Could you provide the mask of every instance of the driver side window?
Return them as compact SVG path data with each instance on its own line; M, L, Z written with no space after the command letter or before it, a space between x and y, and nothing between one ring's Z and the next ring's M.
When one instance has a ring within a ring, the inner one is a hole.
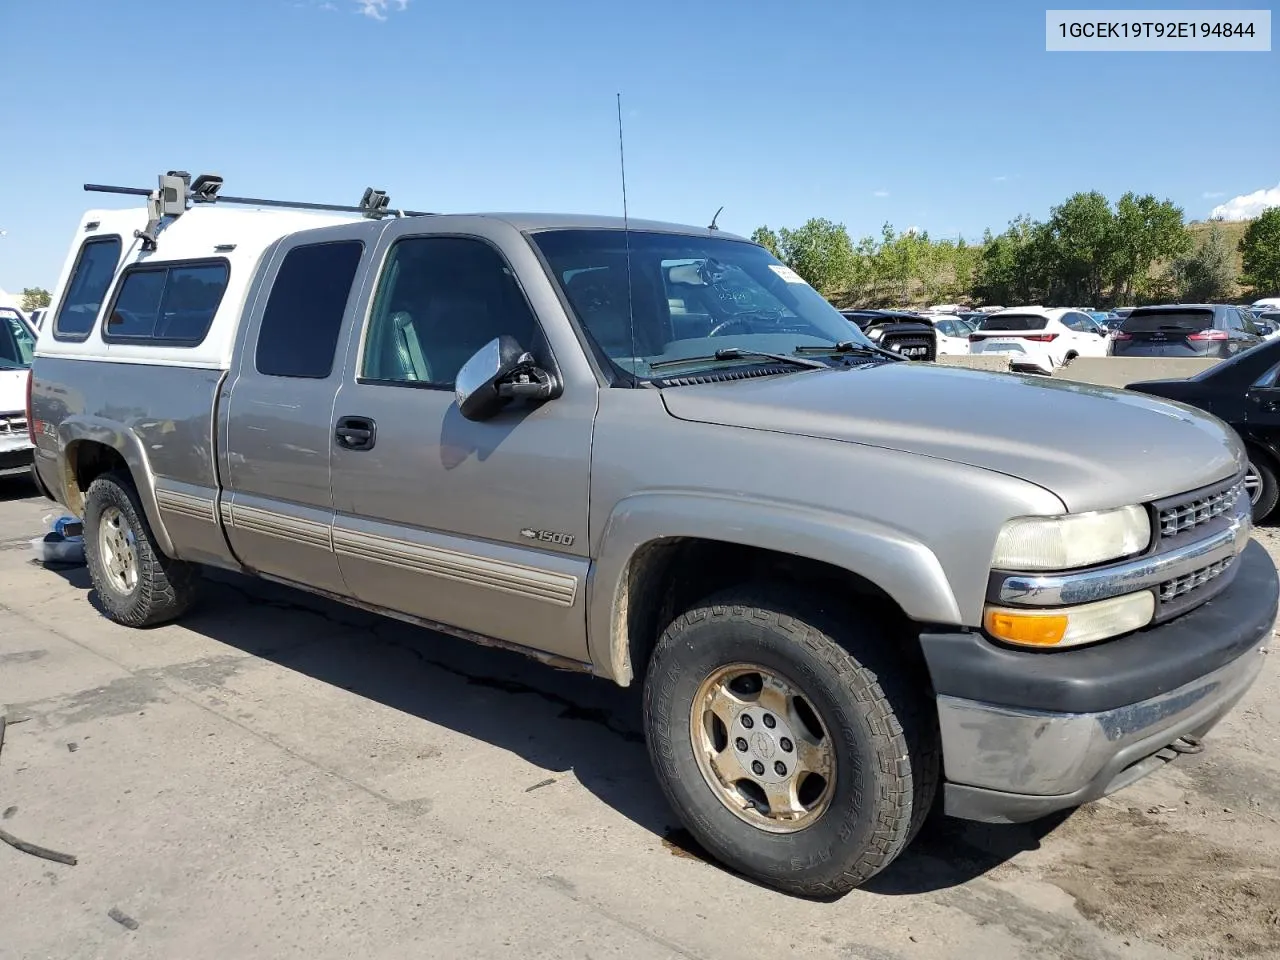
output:
M486 343L504 334L512 336L526 349L532 349L537 323L513 273L497 250L483 240L457 237L416 237L399 240L389 251L379 282L360 367L361 381L452 390L459 369Z

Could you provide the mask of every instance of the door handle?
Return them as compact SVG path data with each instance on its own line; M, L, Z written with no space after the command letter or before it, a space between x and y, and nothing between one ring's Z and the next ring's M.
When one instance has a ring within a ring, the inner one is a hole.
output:
M376 422L370 418L359 416L345 416L338 419L335 429L335 440L340 447L351 450L368 450L374 447L376 439Z

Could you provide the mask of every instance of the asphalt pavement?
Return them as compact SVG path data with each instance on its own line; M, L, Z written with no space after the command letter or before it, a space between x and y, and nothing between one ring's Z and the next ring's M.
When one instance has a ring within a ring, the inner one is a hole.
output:
M202 604L181 623L141 632L115 626L98 613L84 567L47 568L33 561L28 542L54 507L23 483L0 483L0 710L9 720L0 757L0 827L25 840L76 856L76 865L55 863L0 845L0 958L501 958L843 958L849 960L1072 958L1280 955L1280 913L1270 942L1265 911L1218 928L1167 892L1193 872L1212 903L1249 910L1249 894L1229 885L1245 875L1263 899L1280 891L1280 788L1276 788L1280 684L1274 664L1218 738L1227 744L1080 812L1020 828L942 822L869 886L832 903L806 902L756 885L703 860L666 806L652 778L639 729L639 693L261 583L225 575L207 583Z

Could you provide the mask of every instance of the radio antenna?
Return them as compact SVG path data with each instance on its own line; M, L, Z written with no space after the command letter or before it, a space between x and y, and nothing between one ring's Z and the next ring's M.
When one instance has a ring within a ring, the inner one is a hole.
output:
M630 242L624 143L621 93L617 92L616 99L623 215L628 311L631 348L631 363L628 372L631 376L634 384L637 350L632 281L631 247Z

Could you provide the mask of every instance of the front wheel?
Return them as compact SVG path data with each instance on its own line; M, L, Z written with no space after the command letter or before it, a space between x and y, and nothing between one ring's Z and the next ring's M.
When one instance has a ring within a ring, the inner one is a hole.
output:
M1280 484L1271 463L1250 449L1244 484L1252 505L1253 520L1258 523L1267 518L1275 509L1280 498Z
M671 624L657 644L645 682L645 722L650 755L665 795L693 836L718 859L747 876L786 891L807 896L839 895L870 879L898 856L931 809L940 769L937 727L926 685L896 655L892 638L834 615L815 597L765 588L734 589L702 601Z
M157 546L131 479L124 473L109 473L95 479L86 494L84 524L86 559L92 581L104 611L111 620L127 626L145 627L176 619L189 607L194 598L198 567L166 557Z

